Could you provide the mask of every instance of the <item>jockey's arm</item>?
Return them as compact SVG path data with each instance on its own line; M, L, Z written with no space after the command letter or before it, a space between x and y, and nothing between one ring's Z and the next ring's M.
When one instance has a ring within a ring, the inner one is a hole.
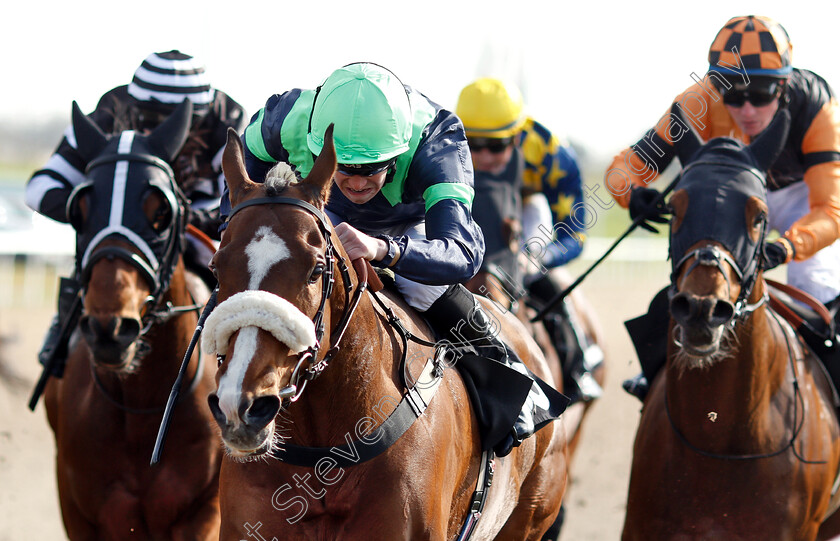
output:
M585 214L581 174L574 150L538 123L534 123L526 134L523 144L523 151L526 160L525 181L525 195L523 210L523 234L525 246L533 256L538 253L542 265L551 268L564 265L581 254L585 237ZM580 212L581 220L576 217L575 212ZM527 192L535 192L532 196Z
M801 148L805 163L808 167L804 174L804 179L809 191L809 212L794 223L783 235L795 246L795 260L800 261L807 259L821 249L830 245L840 238L840 105L833 97L818 112L805 133Z

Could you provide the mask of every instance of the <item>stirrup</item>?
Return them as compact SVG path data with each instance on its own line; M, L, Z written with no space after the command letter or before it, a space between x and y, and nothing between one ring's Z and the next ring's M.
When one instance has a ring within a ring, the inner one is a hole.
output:
M649 390L649 382L642 372L635 376L625 380L622 383L623 390L636 397L643 402Z

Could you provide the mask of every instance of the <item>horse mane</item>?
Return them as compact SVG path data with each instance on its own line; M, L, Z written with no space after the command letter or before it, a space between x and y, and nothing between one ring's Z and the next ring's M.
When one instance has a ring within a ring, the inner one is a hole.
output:
M280 161L267 172L264 184L265 185L266 195L271 196L277 195L288 187L299 183L301 179L296 171L288 163Z

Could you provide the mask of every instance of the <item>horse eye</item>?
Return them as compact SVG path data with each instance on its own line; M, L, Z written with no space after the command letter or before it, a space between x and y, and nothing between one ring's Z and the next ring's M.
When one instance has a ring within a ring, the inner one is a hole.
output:
M163 196L158 191L152 191L146 195L143 204L143 209L150 226L156 233L160 233L169 227L172 221L173 216L173 212Z
M754 220L753 227L759 227L766 219L766 214L765 212L761 212L756 215L756 216Z
M317 263L312 271L308 280L308 284L314 284L321 276L325 270L325 263Z

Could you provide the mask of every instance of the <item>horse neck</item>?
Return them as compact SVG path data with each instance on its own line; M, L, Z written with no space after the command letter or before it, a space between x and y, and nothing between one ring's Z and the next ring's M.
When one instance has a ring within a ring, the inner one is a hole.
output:
M675 351L670 351L668 377L666 389L670 412L691 441L704 441L689 437L693 431L695 438L708 437L710 433L735 435L740 440L745 440L747 435L761 432L770 424L779 422L778 407L772 402L785 382L789 358L787 336L764 303L735 325L729 340L729 352L706 368L681 369L674 366ZM749 302L754 303L765 293L761 278Z
M398 365L396 361L401 349L396 343L397 338L375 309L369 295L364 295L340 343L340 350L319 377L310 382L298 401L287 409L288 425L292 441L297 445L323 446L343 443L342 438L348 433L352 439L359 439L355 435L356 426L361 419L373 418L377 425L382 420L378 410L386 401L396 405L401 399L401 389L396 386ZM341 317L339 312L332 318L334 326ZM392 406L383 407L385 417L390 413ZM327 344L325 349L333 345Z

